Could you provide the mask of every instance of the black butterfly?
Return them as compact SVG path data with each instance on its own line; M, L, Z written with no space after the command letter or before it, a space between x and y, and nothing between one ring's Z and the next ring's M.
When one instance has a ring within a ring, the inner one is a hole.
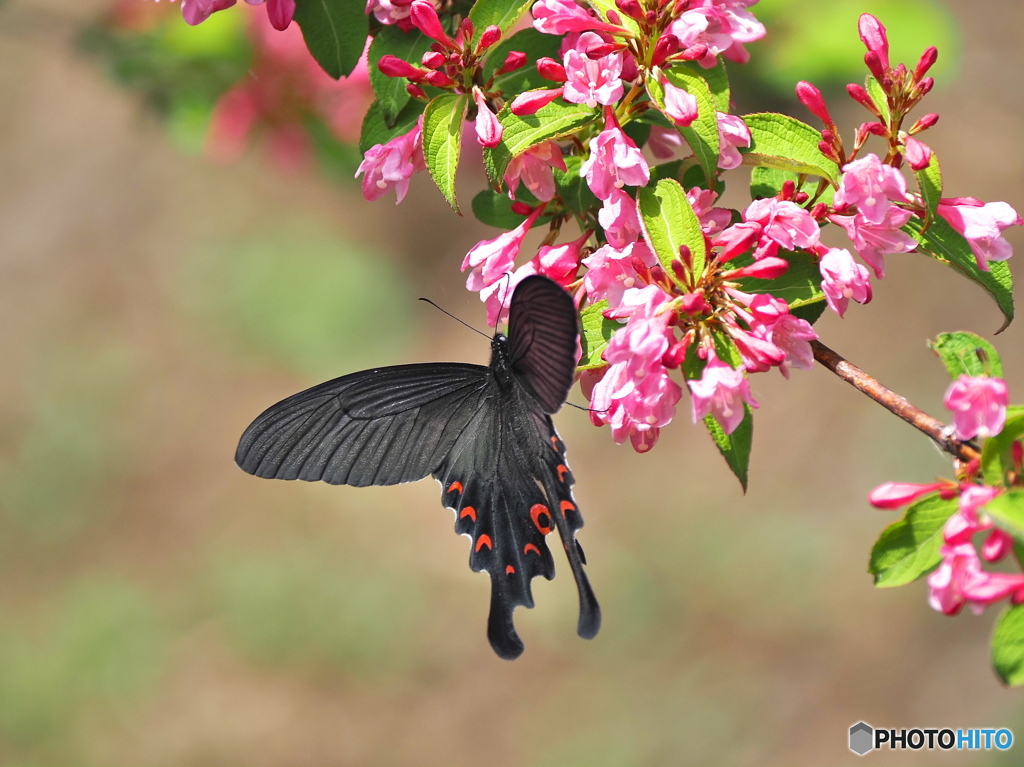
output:
M517 605L533 606L530 580L537 575L554 578L554 562L544 537L557 528L577 584L580 602L579 636L590 639L598 634L601 612L583 569L585 555L574 534L584 523L571 494L573 478L549 414L560 410L572 385L578 333L576 314L571 297L551 279L532 275L518 283L510 303L509 335L494 334L489 367L458 363L412 364L357 372L316 386L273 405L255 420L242 435L235 458L240 468L259 477L316 481L356 486L389 485L422 479L429 474L441 482L443 503L456 513L455 531L471 538L470 568L490 573L492 588L487 637L501 658L514 659L525 649L513 625L512 613Z

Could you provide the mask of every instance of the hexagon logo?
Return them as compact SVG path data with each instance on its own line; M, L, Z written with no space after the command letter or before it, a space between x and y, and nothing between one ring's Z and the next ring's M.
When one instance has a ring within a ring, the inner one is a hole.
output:
M860 756L865 755L873 749L873 727L862 721L857 723L849 728L849 747L851 751Z

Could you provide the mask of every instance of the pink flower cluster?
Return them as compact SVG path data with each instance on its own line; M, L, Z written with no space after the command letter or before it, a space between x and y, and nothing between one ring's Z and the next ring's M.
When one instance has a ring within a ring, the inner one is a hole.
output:
M739 63L746 63L749 59L749 53L743 46L763 38L766 33L764 26L746 9L758 0L696 0L687 4L687 9L668 27L668 32L677 38L683 48L690 48L699 44L707 46L707 54L697 61L706 68L714 66L719 55Z

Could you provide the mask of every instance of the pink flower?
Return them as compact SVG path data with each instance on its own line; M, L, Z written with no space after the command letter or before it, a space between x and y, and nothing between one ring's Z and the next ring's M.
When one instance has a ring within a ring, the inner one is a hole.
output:
M572 0L540 0L532 7L532 14L534 18L534 27L539 31L546 34L563 35L574 32L583 32L589 30L621 31L619 27L603 22L590 14L582 7Z
M387 25L394 25L409 18L411 9L411 2L399 0L368 0L366 6L366 14L373 14L380 23Z
M927 167L930 163L932 151L928 145L915 138L908 136L904 142L904 155L913 170L921 170Z
M503 134L503 127L496 116L489 107L483 94L479 88L473 88L473 95L477 110L477 116L475 122L475 129L478 141L482 147L492 148L500 144Z
M850 299L862 304L869 302L872 296L869 273L866 268L856 263L848 250L831 248L821 258L819 266L823 278L822 287L830 307L842 317L845 313Z
M661 74L660 81L664 94L664 113L674 124L680 127L686 127L692 124L698 117L698 105L695 97L687 91L672 84L665 76Z
M1003 379L995 377L961 375L958 379L951 383L944 396L944 405L953 413L955 434L959 440L969 440L977 436L988 438L1001 432L1005 423L1008 400L1008 387Z
M877 278L882 278L884 274L883 255L910 252L917 247L916 239L900 230L912 216L911 212L893 205L889 207L880 223L871 223L859 212L851 216L830 215L829 220L845 229L858 254L872 268Z
M441 22L436 9L431 0L413 0L410 6L410 22L424 34L447 48L452 49L456 47L453 40L448 36Z
M792 201L784 201L773 197L755 200L749 205L744 214L744 221L759 224L762 228L762 237L754 254L755 260L776 255L780 246L786 250L807 249L817 245L820 237L820 227L813 217L804 209Z
M537 199L544 202L550 201L555 195L556 187L552 169L557 168L565 173L566 167L560 146L552 140L531 147L517 156L508 164L504 178L509 190L509 197L513 198L521 181Z
M615 104L623 96L622 76L622 53L611 53L597 59L591 59L586 52L591 45L605 42L595 32L585 32L580 35L575 49L565 52L563 63L567 79L563 87L562 96L566 102L584 104L594 109L598 104L609 105Z
M970 542L976 533L982 531L990 529L994 524L986 517L981 517L979 513L980 509L1001 493L1000 489L987 486L969 484L961 487L958 503L958 511L948 519L944 528L944 539L946 543L955 544Z
M608 198L604 200L602 208L598 213L598 220L602 227L609 244L615 248L623 248L632 243L637 241L642 232L634 199L626 192L621 189L613 189Z
M396 192L396 204L402 201L408 190L410 177L416 172L426 168L422 153L422 116L417 124L412 130L393 139L382 145L377 144L367 151L362 162L357 170L356 177L363 175L362 187L364 198L370 201L377 200L393 187Z
M731 223L732 211L726 208L717 208L712 207L718 196L716 192L698 187L693 187L685 192L693 210L699 221L702 230L707 236L712 237L720 233Z
M682 137L678 131L674 129L657 126L652 126L646 146L650 149L655 158L660 159L667 159L673 157L677 149L683 146L683 141Z
M997 529L992 529L982 546L982 555L985 560L989 562L998 562L1007 556L1013 550L1014 538L1004 531Z
M592 232L587 231L575 241L555 246L542 246L535 257L514 271L508 281L500 279L480 291L480 298L486 304L488 324L492 327L508 322L508 313L512 295L516 286L527 276L538 274L549 277L563 287L567 287L575 281L580 263L580 249Z
M467 282L467 289L471 291L479 291L497 281L507 272L511 271L524 239L533 224L541 214L543 207L538 207L518 226L510 232L504 232L495 238L478 242L467 254L461 266L462 272L471 269Z
M749 129L742 119L738 116L717 112L717 118L720 147L720 152L717 167L724 170L733 169L742 165L742 157L737 148L742 147L749 147L751 142L751 135Z
M943 557L941 565L927 578L930 589L929 604L936 610L948 615L956 615L968 603L976 614L980 614L986 606L1007 597L1016 605L1024 600L1024 574L989 573L982 570L981 564L973 545L968 542L955 545L946 544L940 550Z
M661 364L661 359L669 347L671 332L667 324L671 313L659 311L669 297L659 286L651 285L641 289L645 300L637 308L622 329L615 332L603 356L610 364L623 364L631 379L642 379L652 367Z
M869 495L868 500L875 508L890 510L899 508L912 502L923 496L937 492L947 487L947 483L916 484L912 483L887 482L875 488Z
M237 0L182 0L181 8L183 17L186 22L191 25L196 25L206 20L212 13L232 7Z
M678 38L683 49L689 49L701 44L707 45L707 53L697 61L704 67L709 68L715 65L717 56L721 55L739 63L745 63L750 57L743 45L765 37L765 28L746 8L757 0L703 0L699 3L691 3L691 8L683 13L669 27L667 31Z
M692 394L692 414L694 423L711 414L727 434L731 434L743 420L745 412L744 403L754 408L759 406L750 393L749 381L742 370L737 370L717 358L714 354L710 354L701 379L687 382Z
M966 239L975 255L979 268L988 271L987 262L1006 260L1012 256L1012 247L1001 233L1009 227L1022 224L1022 219L1013 208L1004 202L987 203L971 198L956 198L941 200L937 212L960 234Z
M280 31L286 29L290 24L294 16L296 5L296 0L266 0L267 12L269 20L274 28ZM246 0L251 4L261 4L264 0Z
M583 277L583 286L591 302L599 301L604 298L608 298L608 307L612 310L618 309L622 304L625 292L643 284L633 265L634 259L638 259L649 268L659 262L645 242L632 242L620 251L609 245L604 245L583 259L583 265L588 268Z
M518 116L532 115L561 95L563 89L561 88L525 91L514 98L509 107L511 112Z
M580 175L586 177L589 186L598 198L604 200L609 198L613 190L620 189L625 185L640 186L646 185L650 178L648 165L637 145L615 124L613 117L608 127L590 142L590 155L581 167Z
M788 378L790 366L809 371L814 365L813 350L809 341L815 340L819 337L809 322L795 317L787 312L769 327L767 339L785 353L785 358L779 366L781 373Z
M883 224L893 201L905 201L907 197L905 179L899 171L891 166L883 164L875 154L868 155L844 166L840 185L834 196L834 204L837 209L847 206L855 206L866 222L877 225Z

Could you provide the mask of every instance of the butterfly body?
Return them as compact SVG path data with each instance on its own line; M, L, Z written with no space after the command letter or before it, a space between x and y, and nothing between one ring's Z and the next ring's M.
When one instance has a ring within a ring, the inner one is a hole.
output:
M600 611L583 569L584 555L574 536L583 523L571 493L572 477L550 415L563 405L574 374L577 332L576 315L570 296L544 276L524 279L513 294L508 335L494 335L490 364L432 363L379 368L347 375L300 393L269 408L242 434L235 460L243 470L261 477L318 481L357 486L397 484L432 476L441 483L443 504L455 512L455 530L471 540L470 567L490 574L492 586L488 636L495 653L504 658L516 658L524 649L511 620L516 605L534 606L530 585L532 577L554 578L554 562L544 538L557 528L578 586L580 601L579 635L591 639L600 627Z

